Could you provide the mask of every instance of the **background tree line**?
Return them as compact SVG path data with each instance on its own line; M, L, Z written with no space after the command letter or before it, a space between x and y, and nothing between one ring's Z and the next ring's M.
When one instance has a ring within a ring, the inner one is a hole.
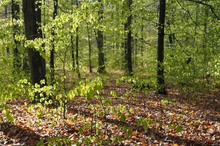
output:
M217 0L202 1L192 0L180 1L182 0L160 0L156 1L152 0L128 0L124 1L110 0L3 0L0 5L1 16L0 23L0 46L1 52L0 56L1 72L1 77L3 82L12 82L21 78L26 78L30 75L32 84L36 83L40 84L41 80L45 80L45 84L53 84L60 80L60 75L67 76L69 71L75 73L78 78L85 77L84 72L97 72L102 74L111 73L117 71L124 71L124 75L135 76L141 76L149 81L144 83L147 88L150 86L159 93L166 94L166 88L173 87L180 85L201 85L210 88L219 87L219 74L220 70L219 63L219 45L220 31L219 21L220 11L218 7L220 4ZM11 80L3 78L7 75Z

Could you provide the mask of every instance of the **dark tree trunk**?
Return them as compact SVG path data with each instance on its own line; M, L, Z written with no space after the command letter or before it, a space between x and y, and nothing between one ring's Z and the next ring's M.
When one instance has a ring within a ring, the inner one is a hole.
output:
M98 30L97 44L98 48L98 68L97 72L100 73L105 73L105 62L104 58L103 45L103 35L102 31Z
M157 88L157 92L160 94L165 94L167 93L165 89L164 72L164 35L165 19L166 4L166 0L160 0L159 7L159 15L158 38L158 42L157 59Z
M132 75L132 37L131 33L132 35L131 28L132 18L132 14L129 14L128 18L127 16L127 21L125 25L125 35L126 33L125 40L125 55L126 65L125 63L126 67L125 65L126 72L128 75ZM127 4L129 8L130 12L131 10L132 0L127 0Z
M79 27L77 27L76 30L76 70L79 80L81 77L79 69L79 52L78 54L79 50L79 36L78 31L79 33ZM79 0L76 0L76 2L77 8L79 3L78 1Z
M25 29L25 33L27 40L33 40L37 38L42 38L42 33L40 25L41 23L41 9L40 7L41 3L37 0L22 0L23 5L24 21ZM36 84L34 83L40 84L40 81L46 79L45 74L46 74L45 59L41 56L39 51L38 51L33 48L28 48L28 52L29 64L31 75L31 80L32 84Z
M15 39L16 34L20 33L19 32L19 27L16 21L19 20L20 7L18 3L15 2L15 0L12 0L11 3L12 3L11 5L12 15L13 31L13 38L15 46L13 53L14 53L14 58L13 65L15 70L18 70L21 66L21 60L19 52L18 47L20 43Z
M78 56L79 48L79 38L78 34L79 30L79 27L77 27L76 30L76 70L79 80L81 77L79 69L79 54Z
M73 34L71 34L71 39L70 37L71 45L71 51L72 63L72 67L75 72L75 52L74 47Z
M144 50L144 30L143 17L142 18L141 31L141 50L140 51L142 59L144 57L144 52L143 54ZM144 64L143 60L141 60L141 65L144 66Z
M8 13L8 9L7 5L3 6L5 7L5 20L7 17Z
M52 43L52 50L50 52L50 69L51 73L50 71L51 80L51 84L54 84L55 81L54 80L55 69L54 62L55 45L54 42L55 44L55 33L54 31L55 27L56 26L52 27L52 34L53 38ZM54 0L53 2L54 6L53 16L53 20L55 20L56 17L58 12L58 0Z
M71 46L71 51L72 63L72 67L75 72L75 55L74 44L74 40L73 39L74 37L72 33L70 38ZM74 1L72 0L71 1L71 5L73 6L74 5ZM71 14L73 14L73 7L72 10ZM71 29L72 29L72 28L71 27Z
M103 43L104 41L103 31L100 28L97 33L97 38L98 54L98 68L97 72L99 73L103 73L107 72L105 70L105 60ZM102 22L103 18L103 10L104 12L103 8L104 10L103 6L103 2L102 0L98 0L99 4L100 2L101 8L98 12L99 18L99 23L104 23Z

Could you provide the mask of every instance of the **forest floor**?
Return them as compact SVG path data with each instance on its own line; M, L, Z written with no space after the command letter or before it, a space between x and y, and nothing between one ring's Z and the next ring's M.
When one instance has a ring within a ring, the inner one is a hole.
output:
M86 124L91 123L93 114L89 108L89 104L101 104L96 100L89 102L82 97L77 97L72 101L68 102L67 119L63 119L61 113L51 113L51 110L46 109L55 109L56 107L51 106L42 110L37 105L33 108L33 104L29 103L28 99L19 99L13 100L6 104L11 108L11 112L15 120L14 122L1 122L0 137L0 145L13 145L34 146L41 141L48 145L48 138L59 136L62 139L69 138L74 146L75 140L81 142L87 137L94 135L100 137L97 139L106 141L115 137L122 137L121 142L116 143L115 145L174 145L172 146L187 145L197 146L206 145L220 145L220 92L206 93L192 93L183 94L176 91L168 90L168 95L164 95L164 96L153 93L147 93L140 91L131 91L130 85L122 84L120 85L109 85L105 86L104 91L107 98L111 99L112 106L116 108L120 105L124 105L128 111L124 113L126 117L123 121L114 114L109 114L104 118L96 118L95 121L101 123L101 128L100 135L97 135L95 130L90 127L85 128ZM147 128L137 124L138 119L143 118L149 119ZM107 97L109 91L115 91L119 98ZM132 130L128 135L122 127L125 127ZM129 112L129 109L133 109L135 112ZM85 130L83 131L80 127L84 126ZM88 145L96 145L95 143ZM77 116L74 121L72 120Z

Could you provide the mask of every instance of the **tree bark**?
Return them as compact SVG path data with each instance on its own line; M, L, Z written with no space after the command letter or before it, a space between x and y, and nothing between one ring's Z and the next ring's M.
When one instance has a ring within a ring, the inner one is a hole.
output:
M105 70L105 60L104 49L103 45L104 39L103 32L99 27L97 34L98 35L97 38L98 54L98 68L97 72L99 73L103 73L107 72ZM103 2L102 0L98 0L99 4L100 2L101 8L98 12L99 18L99 23L104 23L102 22L103 18L103 10L104 12L103 8L104 10L103 6Z
M76 30L76 70L79 80L81 77L79 69L79 52L78 54L79 50L79 38L78 34L79 30L79 27L77 27Z
M132 14L129 14L128 18L127 16L127 21L125 25L125 33L127 36L125 38L125 58L126 62L125 66L126 64L125 68L126 66L126 72L129 76L133 74L132 71L132 37L131 33L132 35L131 28L132 18ZM129 9L130 12L131 10L132 0L127 0L127 4Z
M18 3L15 2L15 0L11 0L12 5L11 3L12 16L13 30L13 38L15 46L14 51L13 50L14 56L13 65L15 70L18 70L21 66L21 60L18 48L19 44L19 43L15 38L16 34L20 33L19 32L19 27L16 21L19 20L20 7Z
M79 33L79 27L77 27L76 30L76 70L79 80L81 77L81 75L79 69L79 36L78 31ZM76 3L78 9L78 4L79 4L78 0L76 0Z
M87 23L87 29L88 37L88 41L89 55L89 72L92 73L92 67L91 54L92 50L91 39L90 31Z
M75 56L74 43L74 39L73 41L74 36L72 33L70 37L71 47L71 52L72 62L72 66L74 72L75 70ZM74 0L71 0L71 5L73 6L74 4ZM71 14L73 14L73 7L72 9ZM72 29L72 28L71 27L71 29Z
M87 22L86 25L87 30L88 42L88 47L89 51L88 56L89 54L89 61L88 59L89 65L89 72L92 73L92 63L91 59L92 51L91 38L90 30L89 26L89 22ZM88 12L86 10L86 18L88 16Z
M164 34L165 20L166 4L166 0L160 0L159 7L159 16L158 33L158 40L157 57L157 92L160 94L167 94L167 93L165 89L164 72Z
M5 19L6 21L8 17L8 8L7 3L4 7L4 11ZM10 50L7 46L6 49L7 54L10 54Z
M40 5L41 5L40 1L36 0L22 0L23 5L24 21L25 29L25 33L27 40L33 40L37 38L42 38L42 33L40 25L41 25L41 10ZM32 84L40 84L41 79L42 80L46 80L45 73L46 75L45 59L41 56L39 51L38 51L33 48L28 48L28 52L29 64L31 75L31 80Z
M53 35L52 44L52 48L50 52L50 72L51 70L50 74L51 80L51 84L54 84L55 80L54 82L55 69L54 60L55 47L55 43L54 45L55 41L55 33L54 31L55 27L56 26L52 27L52 37ZM53 19L54 21L56 17L58 12L58 0L54 0L53 3L54 8L53 15Z
M141 25L141 47L140 51L142 59L144 56L144 24L143 20L144 21L142 16ZM141 60L141 65L144 66L144 62L145 61Z

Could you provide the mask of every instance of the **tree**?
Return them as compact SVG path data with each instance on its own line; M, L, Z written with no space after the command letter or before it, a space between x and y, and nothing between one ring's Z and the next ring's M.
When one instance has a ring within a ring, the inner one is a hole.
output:
M40 0L22 0L24 17L25 33L26 39L29 40L33 40L38 38L42 38L42 33L40 25L41 25L41 4ZM45 59L39 54L41 53L34 48L32 47L30 48L28 48L28 52L29 64L31 75L31 80L32 84L36 84L34 83L40 84L40 81L46 79L45 74L46 74Z
M15 69L19 69L21 66L21 59L19 53L18 47L19 43L16 39L15 37L16 35L19 31L19 27L16 21L20 20L19 19L20 8L19 4L14 1L16 0L11 0L12 5L11 3L12 17L12 23L14 24L13 27L13 38L15 46L13 53L14 51L14 59L13 64Z
M193 0L187 0L189 1L203 5L209 7L209 8L214 16L215 16L216 19L220 20L220 16L216 13L214 6L210 4L205 1ZM216 5L218 5L217 3Z
M97 72L100 73L105 73L105 58L103 50L104 50L103 43L104 39L103 35L103 31L101 29L103 28L99 28L97 33L97 37L96 40L97 38L98 54L98 68ZM98 0L99 4L101 5L98 12L99 20L99 24L101 25L103 18L103 10L104 12L103 8L104 10L103 2L102 0Z
M70 37L71 47L71 51L72 63L72 67L75 72L75 56L74 43L74 42L73 40L74 36L72 32ZM74 3L74 0L71 0L71 4L73 7ZM73 14L73 8L72 6L71 14ZM73 29L72 27L71 29Z
M54 60L55 46L54 44L55 40L55 34L54 29L56 28L52 27L52 37L53 35L52 44L52 48L50 52L50 67L51 75L50 73L51 77L51 84L54 84L54 71L55 73L54 64ZM53 13L53 19L54 21L56 17L58 12L58 0L53 0L53 4L54 8Z
M89 22L86 22L86 26L88 39L88 46L89 54L88 52L89 56L89 72L92 73L92 64L91 57L92 53L91 55L92 51L91 37L89 25ZM88 17L88 13L86 9L86 17Z
M79 31L79 26L77 26L76 31L76 70L79 80L81 77L79 69L79 33L78 35ZM78 9L78 4L79 4L78 0L76 0L76 5Z
M159 7L159 16L158 33L158 40L157 57L157 92L160 94L166 94L165 86L164 75L164 34L165 20L166 4L166 0L160 0Z
M8 17L8 7L7 3L4 7L4 9L5 21ZM10 50L7 46L6 51L8 55L10 52Z
M132 0L127 0L127 5L129 10L129 14L127 18L127 22L126 22L124 27L126 36L125 37L125 57L126 63L125 68L126 66L126 72L128 75L132 75L132 37L131 33L132 35L131 29L132 17L131 10Z

